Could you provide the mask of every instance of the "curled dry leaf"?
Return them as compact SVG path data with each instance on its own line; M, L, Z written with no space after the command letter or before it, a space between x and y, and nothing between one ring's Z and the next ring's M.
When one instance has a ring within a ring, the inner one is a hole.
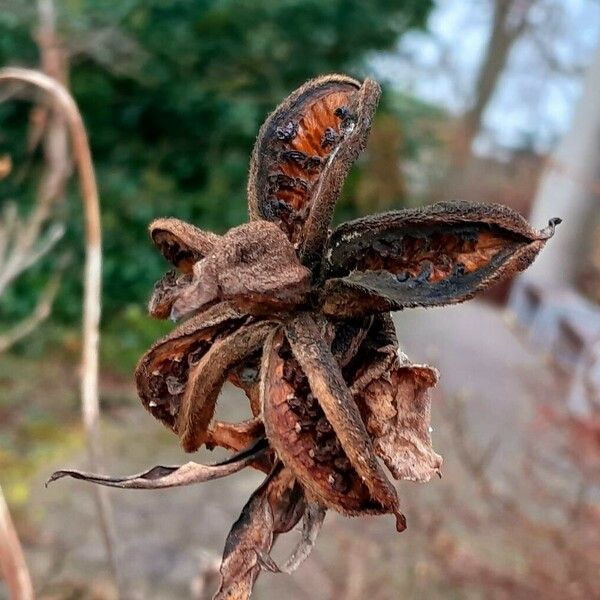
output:
M292 474L279 463L251 497L227 537L220 571L221 575L221 584L213 600L241 600L250 596L255 581L261 570L260 555L268 555L276 535L289 531L300 519L304 510L304 497L301 487L296 483Z
M438 383L438 372L427 365L413 365L404 354L398 351L392 320L388 317L379 317L360 356L361 366L357 369L351 388L351 392L363 415L368 433L373 441L374 453L380 457L395 478L423 482L429 481L434 474L441 475L442 458L432 449L430 420L431 406L430 390Z
M335 74L306 82L276 109L261 128L252 156L247 194L251 221L219 236L174 219L159 219L150 226L151 239L173 268L156 284L148 309L154 317L186 320L142 357L136 370L137 391L146 410L179 436L185 450L219 446L237 453L229 461L210 466L157 467L132 478L113 478L72 471L59 471L53 478L69 475L106 486L155 488L199 482L234 473L247 466L269 474L264 484L254 493L228 537L221 567L222 581L216 599L245 600L261 569L290 573L310 554L327 507L347 515L394 514L399 531L406 527L397 495L380 459L394 478L424 482L440 472L442 461L432 448L430 429L430 391L439 377L432 367L412 363L399 350L389 310L463 302L496 281L526 268L553 234L558 218L538 232L510 208L485 204L449 203L361 218L330 231L332 212L348 171L365 146L380 92L378 84ZM249 420L237 424L213 421L219 391L227 380L244 390L250 401ZM276 536L293 528L304 515L304 531L291 557L279 568L269 554Z
M227 460L213 465L206 465L190 462L180 466L156 466L144 472L135 475L122 477L113 477L90 473L73 469L64 469L54 472L48 480L45 485L64 477L69 477L94 483L105 486L126 489L160 489L183 486L218 479L237 472L251 464L267 451L268 447L265 438L261 438L246 450L231 457Z

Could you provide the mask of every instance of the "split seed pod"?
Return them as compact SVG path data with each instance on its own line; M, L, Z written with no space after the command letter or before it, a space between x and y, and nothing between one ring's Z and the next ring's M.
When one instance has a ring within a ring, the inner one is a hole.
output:
M151 239L173 268L157 283L148 308L153 317L185 320L169 335L158 342L140 359L136 372L137 391L145 408L178 436L185 451L219 446L235 452L229 460L211 466L188 463L180 467L157 467L131 477L106 477L67 469L56 473L52 480L67 475L99 484L125 488L162 488L207 481L251 467L268 474L264 482L252 496L227 538L216 599L247 600L260 571L291 572L309 555L328 509L355 516L393 514L399 531L406 527L396 489L388 478L424 482L441 473L442 459L432 448L430 423L431 391L439 376L433 367L411 363L399 349L389 310L464 302L493 283L527 268L552 235L559 218L538 232L510 208L490 204L447 203L356 219L330 232L332 213L347 173L366 144L380 92L378 83L334 75L309 81L286 99L268 118L261 129L252 156L248 186L249 222L219 236L174 219L159 219L150 226ZM246 391L250 404L248 418L238 424L213 420L219 391L227 380ZM268 553L277 537L293 528L302 518L303 535L288 560L280 568Z

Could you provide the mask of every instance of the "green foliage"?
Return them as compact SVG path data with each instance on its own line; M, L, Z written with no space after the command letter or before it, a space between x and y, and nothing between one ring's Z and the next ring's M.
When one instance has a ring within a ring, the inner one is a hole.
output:
M71 0L60 3L59 26L62 37L74 52L69 82L88 126L100 186L104 232L104 328L126 315L130 305L142 306L164 265L147 240L146 226L154 217L171 215L190 220L203 228L222 231L246 219L245 186L249 154L259 127L269 110L305 79L327 72L343 71L361 76L369 53L391 48L406 29L423 26L433 0L370 1L346 0ZM69 233L61 246L75 249L75 260L57 303L56 316L68 322L78 317L78 279L82 252L80 211L72 188L65 214ZM36 49L30 34L34 15L23 13L20 19L0 16L0 64L37 64ZM25 144L26 104L10 103L0 106L0 151L10 151L17 165L26 160ZM11 296L3 300L2 309L7 316L17 316L30 306L47 265L26 277ZM9 193L21 202L32 192L18 186Z

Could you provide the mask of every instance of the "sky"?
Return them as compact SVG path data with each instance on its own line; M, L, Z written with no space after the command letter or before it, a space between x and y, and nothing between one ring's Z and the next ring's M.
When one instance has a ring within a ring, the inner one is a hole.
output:
M484 118L484 131L476 143L476 149L486 153L498 148L532 146L541 151L549 150L567 129L582 89L583 74L600 40L600 0L537 0L529 15L530 29L514 46L509 57L509 62ZM404 36L395 51L373 58L373 67L378 77L405 91L409 91L422 98L443 106L458 115L470 104L477 72L490 31L492 15L492 0L439 0L430 17L427 32L412 32ZM565 70L559 73L543 55L550 54ZM546 50L541 52L538 39Z

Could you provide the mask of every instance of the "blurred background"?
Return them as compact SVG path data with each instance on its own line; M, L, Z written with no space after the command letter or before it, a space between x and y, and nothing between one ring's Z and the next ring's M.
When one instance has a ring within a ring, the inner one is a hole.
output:
M171 325L149 319L144 305L166 265L147 239L146 225L158 216L175 216L219 233L246 220L245 187L249 156L260 124L277 103L306 79L332 71L377 78L385 89L368 147L348 179L335 216L337 222L369 213L454 199L507 204L542 228L551 216L565 221L528 274L463 306L398 313L396 320L401 345L414 361L435 364L443 375L433 403L434 447L445 456L444 479L425 485L399 483L410 527L398 536L390 518L349 519L329 514L315 553L294 576L261 575L255 598L361 599L596 598L600 596L600 8L599 0L327 0L0 0L0 65L39 68L66 85L79 104L90 139L100 192L103 244L100 398L105 471L132 474L153 465L186 462L176 440L140 407L130 376L138 356ZM89 486L68 480L44 489L47 476L57 467L87 465L79 396L84 238L82 212L64 118L30 88L0 87L0 481L7 507L23 547L37 597L116 599L117 594ZM110 493L122 598L209 598L215 584L214 567L228 531L260 476L244 472L226 480L178 490ZM241 418L245 404L233 388L226 388L220 409L228 419ZM215 460L203 451L195 460ZM0 580L0 599L9 595Z

